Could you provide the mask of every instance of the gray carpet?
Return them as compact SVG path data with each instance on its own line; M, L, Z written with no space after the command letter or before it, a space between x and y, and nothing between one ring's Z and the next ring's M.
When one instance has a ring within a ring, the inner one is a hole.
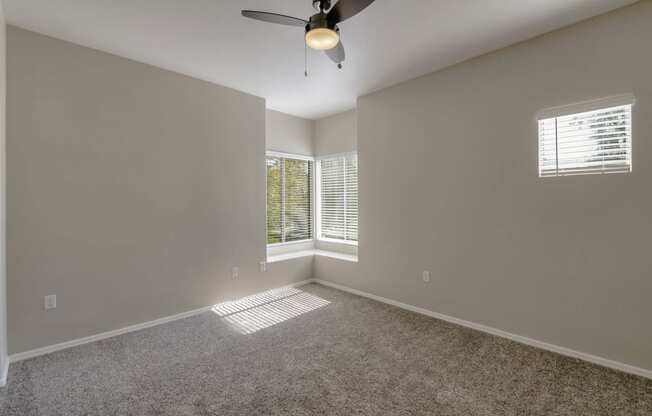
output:
M620 373L460 327L318 285L308 285L300 289L247 300L244 304L224 305L198 316L10 365L10 386L0 390L0 415L40 415L360 415L610 415L652 415L652 381Z

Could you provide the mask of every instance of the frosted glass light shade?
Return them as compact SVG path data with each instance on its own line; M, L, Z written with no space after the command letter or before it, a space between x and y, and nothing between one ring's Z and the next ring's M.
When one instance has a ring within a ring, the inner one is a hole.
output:
M328 50L336 47L339 42L339 36L337 32L333 30L326 28L315 28L306 33L305 39L308 46L313 49L320 50Z

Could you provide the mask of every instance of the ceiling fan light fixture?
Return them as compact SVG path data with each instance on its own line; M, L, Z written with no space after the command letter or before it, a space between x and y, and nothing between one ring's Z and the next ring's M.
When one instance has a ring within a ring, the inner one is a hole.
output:
M311 48L317 50L329 50L335 48L338 44L340 39L338 34L335 30L328 28L323 27L319 27L308 31L305 36L306 44Z
M340 38L338 24L355 16L372 4L376 0L338 0L333 4L333 0L312 0L312 4L318 12L307 19L303 19L276 13L252 10L242 10L241 13L244 17L261 21L289 26L304 27L305 46L317 50L324 51L326 56L341 69L346 56L345 49Z

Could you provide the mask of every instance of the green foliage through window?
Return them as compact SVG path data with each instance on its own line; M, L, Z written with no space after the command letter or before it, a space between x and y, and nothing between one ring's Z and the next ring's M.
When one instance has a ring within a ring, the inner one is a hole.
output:
M312 180L313 162L303 160L268 156L266 161L267 177L267 243L271 244L312 239Z

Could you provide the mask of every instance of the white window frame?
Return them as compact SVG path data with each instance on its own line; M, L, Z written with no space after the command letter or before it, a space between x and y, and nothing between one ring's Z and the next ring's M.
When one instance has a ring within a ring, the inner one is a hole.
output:
M634 117L636 99L633 94L623 94L561 106L544 109L536 113L537 149L537 168L539 179L564 177L573 175L542 175L540 153L540 142L539 121L549 119L562 117L614 107L631 106L631 113L629 137L631 142L629 144L631 157L629 167L629 173L633 172L633 161L634 145L633 141ZM599 172L589 174L601 175L610 172ZM580 173L576 175L587 175L584 173Z
M313 237L309 239L299 240L294 241L266 244L267 248L271 248L289 246L310 243L315 241L315 208L316 194L315 189L316 177L315 170L317 164L314 157L310 156L274 151L266 151L265 157L273 157L308 161L313 163L312 187L313 191L312 198L312 213L313 218L311 226L311 233ZM266 190L265 194L266 198L265 221L265 241L267 242L267 172L265 172L265 179Z
M318 241L351 246L358 246L359 241L341 240L340 239L326 238L321 237L321 180L320 182L321 174L321 163L317 163L324 159L329 159L349 156L354 155L358 155L357 151L356 151L333 154L319 156L315 158L314 169L315 173L314 177L315 185L314 187L315 191L315 201L314 205L315 215L314 219L315 233L313 233L313 237ZM359 237L359 230L358 232L358 239Z

